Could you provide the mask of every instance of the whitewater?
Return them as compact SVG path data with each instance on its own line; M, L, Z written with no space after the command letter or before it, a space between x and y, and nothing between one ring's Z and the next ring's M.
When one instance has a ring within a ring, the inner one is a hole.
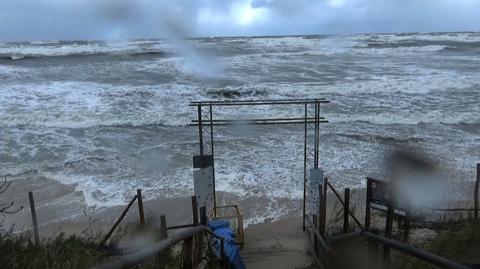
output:
M362 187L366 176L383 177L382 160L388 150L400 147L414 148L433 156L459 180L472 180L475 163L479 161L480 143L480 33L369 34L346 36L299 36L265 37L201 38L183 40L181 46L168 40L98 41L61 41L0 43L0 174L25 186L49 185L50 204L79 204L104 208L127 203L135 189L142 188L148 199L189 196L192 192L192 156L198 153L197 130L187 125L196 115L188 101L219 99L234 100L247 99L326 98L332 102L321 109L330 123L321 126L320 164L327 174L340 186ZM270 201L265 217L279 217L289 211L296 212L296 206L273 210L280 200L301 200L303 187L303 134L301 125L216 129L216 156L217 190L234 195L239 200L261 197ZM226 118L259 117L301 115L301 110L267 107L234 109L226 108L214 112ZM72 217L79 214L65 209L61 218Z

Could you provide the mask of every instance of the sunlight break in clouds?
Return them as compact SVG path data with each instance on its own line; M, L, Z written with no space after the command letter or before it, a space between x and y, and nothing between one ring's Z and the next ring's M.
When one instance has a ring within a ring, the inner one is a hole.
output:
M249 1L247 2L240 3L234 6L233 7L234 12L234 17L237 24L241 26L247 26L253 23L258 20L262 19L262 16L266 16L264 8L260 7L256 8L252 6L251 1Z
M164 25L165 14L177 20L176 26L187 36L284 35L289 34L342 34L382 32L412 32L479 31L480 27L480 0L228 0L179 0L173 1L161 0L0 0L0 41L27 40L51 40L161 38L169 35L170 25Z

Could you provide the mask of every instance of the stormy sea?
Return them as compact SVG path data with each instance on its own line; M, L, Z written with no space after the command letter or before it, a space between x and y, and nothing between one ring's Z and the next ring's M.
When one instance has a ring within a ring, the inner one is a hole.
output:
M54 219L70 219L82 214L80 208L95 207L100 210L127 203L137 188L142 188L146 199L184 197L193 193L192 156L198 154L198 129L188 125L196 116L195 108L187 106L193 100L235 100L254 99L327 98L331 103L322 105L321 112L330 122L321 125L320 166L337 187L363 187L367 176L382 177L384 156L390 150L400 147L414 148L431 156L458 181L473 181L480 150L480 33L463 32L457 33L371 34L344 36L296 36L201 38L181 40L77 41L0 43L0 175L5 175L16 191L9 197L23 201L28 190L39 192L38 204L41 209L54 212ZM303 194L303 125L293 126L262 126L220 127L215 129L216 190L241 201L258 198L266 202L246 221L255 222L301 212L298 206ZM215 108L215 117L235 119L250 117L303 116L302 107L288 106L268 107Z

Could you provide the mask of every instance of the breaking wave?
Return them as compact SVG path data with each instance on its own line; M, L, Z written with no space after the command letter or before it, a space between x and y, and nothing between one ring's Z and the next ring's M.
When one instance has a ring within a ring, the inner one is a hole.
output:
M53 54L20 54L22 53L14 54L0 54L0 60L11 60L36 59L40 60L46 58L63 58L98 57L123 57L121 58L130 57L138 57L147 56L159 58L167 58L176 56L176 54L171 52L159 51L155 51L121 52L76 52L61 54L63 53Z
M160 41L148 41L116 42L111 43L100 41L62 41L32 42L10 43L4 43L0 45L0 60L44 59L45 58L67 58L90 57L136 57L147 56L164 58L168 57L172 57L176 55L175 51L171 51L165 43Z
M369 40L366 46L367 48L380 49L386 49L409 48L417 48L428 47L433 48L438 51L450 51L467 52L471 52L480 50L480 41L473 42L469 42L446 40L425 40L409 39L404 40L394 41L387 41Z

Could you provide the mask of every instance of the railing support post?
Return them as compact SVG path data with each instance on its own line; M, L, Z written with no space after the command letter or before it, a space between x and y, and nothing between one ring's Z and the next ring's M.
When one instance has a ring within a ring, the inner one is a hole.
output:
M349 188L345 188L344 195L344 205L343 218L344 216L343 225L343 231L344 233L348 233L349 231L349 213L350 195L350 190Z
M367 188L366 192L365 211L365 221L364 228L365 230L369 230L370 226L370 217L371 209L370 205L371 197L371 184L370 179L367 178Z
M168 238L167 226L166 217L165 215L161 215L160 218L160 236L161 240Z
M318 241L318 237L316 233L313 233L313 247L314 253L317 257L319 254ZM315 215L312 216L312 221L313 225L312 229L317 229L317 216Z
M197 200L195 195L193 195L192 197L191 195L192 209L192 213L193 223L194 225L198 225L198 207Z
M474 218L477 219L478 219L479 207L479 194L480 176L480 163L477 163L476 178L475 186L474 191Z
M320 208L319 225L319 231L321 235L325 238L326 230L326 214L327 204L326 206L327 200L327 180L328 180L325 176L323 183L323 187L321 184L319 187L319 199L320 203L319 210Z
M137 198L139 213L139 217L140 223L143 227L145 224L145 219L143 203L142 194L141 189L137 189Z
M204 206L200 208L200 223L203 225L207 225L208 220L207 219L206 207Z
M30 205L31 212L32 218L33 227L34 235L34 240L36 245L39 245L40 243L39 235L38 224L36 213L35 205L34 201L33 194L32 192L28 192L28 194Z
M229 263L228 258L225 252L225 243L223 238L221 238L221 254L220 252L222 267L224 269L228 269L229 267Z
M386 222L385 229L385 237L389 239L392 237L393 224L394 214L394 208L390 201L387 210ZM384 251L383 256L384 260L387 260L389 257L390 251L390 247L386 246L383 247Z
M184 239L183 248L183 268L186 269L193 269L193 239L192 237L185 240Z

